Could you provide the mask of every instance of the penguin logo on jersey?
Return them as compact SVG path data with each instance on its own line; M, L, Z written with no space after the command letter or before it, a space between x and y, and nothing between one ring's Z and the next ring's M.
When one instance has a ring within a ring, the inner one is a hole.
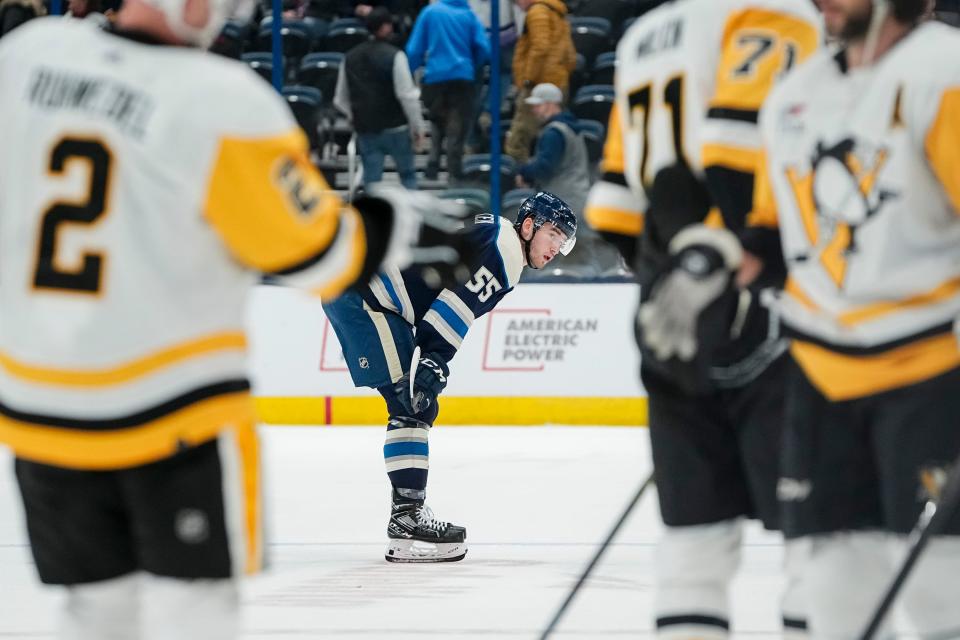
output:
M794 169L788 169L787 176L794 193L810 243L816 250L823 265L838 287L842 286L846 275L849 258L857 253L857 231L884 207L884 203L897 195L878 186L879 175L889 159L889 151L883 147L846 138L836 144L828 145L821 142L817 144L810 173L802 176ZM806 260L810 256L794 256L798 260Z
M883 147L859 144L850 137L833 146L818 143L813 163L813 193L818 215L829 225L848 224L851 229L851 242L848 251L852 252L856 250L853 232L878 212L886 200L892 197L893 193L879 188L877 184L878 175L888 159L889 152Z

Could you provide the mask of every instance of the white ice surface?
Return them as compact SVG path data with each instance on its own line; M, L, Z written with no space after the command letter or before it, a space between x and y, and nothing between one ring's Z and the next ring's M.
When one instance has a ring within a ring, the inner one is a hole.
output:
M431 466L427 500L439 517L468 527L469 554L463 562L432 565L397 565L383 561L389 492L382 459L382 429L372 427L264 427L269 571L244 583L244 640L328 638L410 640L421 638L537 638L650 468L649 443L645 429L597 427L439 427L431 432ZM652 560L660 525L655 496L651 490L632 515L561 623L556 638L651 638ZM9 454L2 452L0 462L0 638L53 638L59 592L38 585L28 547ZM778 537L751 526L748 531L743 567L734 587L734 639L778 638L777 603L781 582L778 571L782 552Z

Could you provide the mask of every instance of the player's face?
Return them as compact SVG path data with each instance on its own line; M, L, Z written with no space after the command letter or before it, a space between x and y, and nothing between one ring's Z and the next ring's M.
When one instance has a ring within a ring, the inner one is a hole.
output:
M872 13L872 0L817 0L823 14L827 33L832 37L844 40L853 40L862 38L867 34Z
M561 247L568 237L554 225L551 223L545 223L534 233L529 250L529 258L534 268L542 268L552 260L559 252Z

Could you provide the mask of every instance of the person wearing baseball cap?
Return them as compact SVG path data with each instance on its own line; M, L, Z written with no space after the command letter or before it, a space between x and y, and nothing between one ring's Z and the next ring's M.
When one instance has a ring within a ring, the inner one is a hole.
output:
M531 92L530 96L523 101L530 106L549 104L556 105L558 114L562 110L563 94L559 87L551 83L542 83L535 86Z
M584 230L582 255L560 259L556 263L567 269L575 264L583 275L598 274L606 267L618 264L616 252L606 247L583 222L583 211L590 186L590 168L585 140L581 134L582 127L574 115L563 106L564 98L562 90L553 83L540 83L532 88L530 94L524 101L541 127L538 135L535 152L529 161L519 166L515 179L516 187L528 186L555 194L570 206ZM577 254L581 253L579 244Z
M532 88L529 96L524 100L541 126L537 140L535 153L527 162L519 166L515 180L518 187L529 186L554 193L570 205L571 209L580 217L585 203L585 198L590 186L589 168L585 141L580 134L581 128L575 116L563 107L563 92L557 85L550 83L541 83Z

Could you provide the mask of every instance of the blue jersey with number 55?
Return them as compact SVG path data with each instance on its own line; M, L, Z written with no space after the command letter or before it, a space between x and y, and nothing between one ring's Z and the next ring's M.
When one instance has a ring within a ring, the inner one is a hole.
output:
M489 214L479 214L468 226L466 233L476 248L477 260L471 267L473 277L466 283L456 288L438 290L427 286L414 269L403 270L389 269L377 274L368 286L359 293L373 310L397 313L416 329L416 343L424 354L433 354L448 362L455 354L475 319L492 310L505 295L516 286L524 265L522 242L509 220Z

